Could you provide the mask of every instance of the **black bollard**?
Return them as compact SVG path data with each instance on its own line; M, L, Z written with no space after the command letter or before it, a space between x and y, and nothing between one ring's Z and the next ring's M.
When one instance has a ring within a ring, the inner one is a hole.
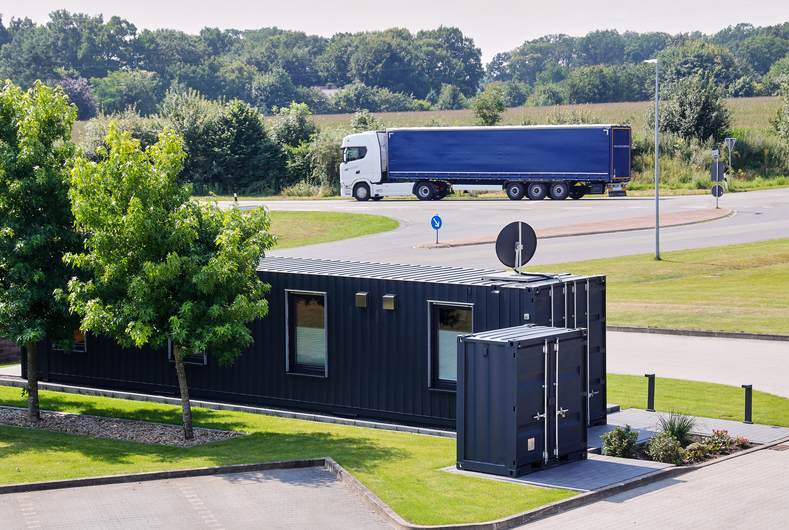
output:
M752 419L752 385L741 385L745 390L745 424L753 424Z
M654 407L655 383L655 374L644 374L648 379L648 397L647 412L655 412Z

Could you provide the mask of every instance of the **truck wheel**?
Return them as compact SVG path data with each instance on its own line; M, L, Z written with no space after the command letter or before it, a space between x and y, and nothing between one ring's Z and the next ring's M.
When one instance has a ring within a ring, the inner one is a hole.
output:
M355 186L353 190L353 195L357 201L367 201L370 197L370 190L368 185L364 183L360 183Z
M571 186L569 193L569 198L576 200L581 199L585 194L585 186Z
M550 195L551 199L556 200L563 200L567 198L569 192L569 188L566 182L556 182L551 185L550 190Z
M527 192L529 199L534 200L542 200L547 195L547 190L545 184L536 182L537 183L531 183L528 185Z
M414 191L415 195L417 196L419 200L423 200L425 201L432 200L435 194L434 186L430 183L426 182L420 182L415 186Z
M521 200L525 194L525 190L523 184L517 183L509 183L507 186L506 191L508 198L512 200Z

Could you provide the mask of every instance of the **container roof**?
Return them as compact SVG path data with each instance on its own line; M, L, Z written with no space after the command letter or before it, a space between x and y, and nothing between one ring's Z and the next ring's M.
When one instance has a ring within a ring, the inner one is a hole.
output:
M532 286L537 282L554 282L558 274L525 273L518 278L506 277L506 273L497 270L406 264L390 264L336 260L267 256L260 260L257 271L310 275L421 282L452 284L500 286L507 285L511 287ZM563 280L578 276L561 275Z

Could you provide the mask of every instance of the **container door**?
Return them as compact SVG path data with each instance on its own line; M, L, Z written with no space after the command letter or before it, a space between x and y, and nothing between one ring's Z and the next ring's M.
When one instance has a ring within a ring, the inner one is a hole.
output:
M612 137L612 147L613 151L612 158L612 176L615 181L630 180L630 174L631 152L630 128L623 127L621 128L613 128Z
M516 452L518 459L516 467L538 463L546 463L550 455L548 451L548 438L546 417L550 408L550 379L545 365L549 364L549 356L552 351L549 341L545 340L518 350L516 367L517 371L517 412L516 416L517 428L517 447Z
M552 456L559 459L568 454L584 450L586 445L586 411L585 382L586 376L585 363L584 340L579 337L562 341L558 339L553 341L553 364L552 368L556 401L556 406L554 412L555 423L553 437Z

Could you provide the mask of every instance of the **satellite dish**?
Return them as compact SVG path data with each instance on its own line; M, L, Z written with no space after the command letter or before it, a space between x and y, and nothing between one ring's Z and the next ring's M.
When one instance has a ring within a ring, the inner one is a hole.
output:
M533 257L536 250L537 242L536 234L530 225L522 222L513 222L503 228L499 234L496 241L496 253L498 258L505 266L513 268L519 268L526 263Z

